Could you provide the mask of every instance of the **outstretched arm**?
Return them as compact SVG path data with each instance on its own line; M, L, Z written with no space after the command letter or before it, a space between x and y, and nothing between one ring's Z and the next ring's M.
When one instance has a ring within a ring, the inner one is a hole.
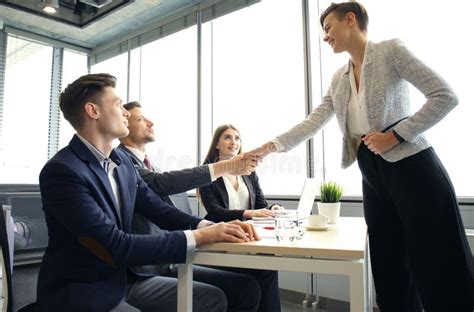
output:
M165 172L150 172L148 169L137 167L140 175L145 182L159 195L171 195L188 191L192 189L207 185L212 183L209 167L212 166L214 174L216 179L226 174L235 175L248 175L256 170L257 162L257 157L250 155L244 155L240 154L230 159L207 165L181 170Z
M265 157L269 154L277 151L276 145L272 142L271 141L264 144L259 147L245 153L247 155L252 155L258 157L259 160Z

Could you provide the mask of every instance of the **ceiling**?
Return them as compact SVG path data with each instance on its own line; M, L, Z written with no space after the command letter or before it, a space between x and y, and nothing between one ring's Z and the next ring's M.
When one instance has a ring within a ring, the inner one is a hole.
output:
M198 4L202 0L59 0L59 8L54 16L42 12L43 0L0 0L0 20L5 26L61 41L80 47L88 49L93 49L115 41L131 33L135 32L189 7Z

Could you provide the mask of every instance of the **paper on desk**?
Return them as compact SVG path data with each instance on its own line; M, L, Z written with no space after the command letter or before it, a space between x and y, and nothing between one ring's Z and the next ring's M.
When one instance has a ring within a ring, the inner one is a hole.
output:
M262 222L264 223L258 222L254 222L251 220L246 220L245 223L253 224L256 231L261 238L275 238L274 221L270 222Z
M265 229L262 227L255 227L257 234L262 238L275 238L275 231L274 229L272 230Z

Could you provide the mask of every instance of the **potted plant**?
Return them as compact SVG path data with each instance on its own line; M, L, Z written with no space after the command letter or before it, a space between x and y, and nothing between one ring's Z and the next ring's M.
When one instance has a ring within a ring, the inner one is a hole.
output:
M325 215L329 217L329 223L336 224L340 213L340 199L343 193L343 188L335 182L325 182L320 185L320 194L321 202L317 202L318 209L319 215Z

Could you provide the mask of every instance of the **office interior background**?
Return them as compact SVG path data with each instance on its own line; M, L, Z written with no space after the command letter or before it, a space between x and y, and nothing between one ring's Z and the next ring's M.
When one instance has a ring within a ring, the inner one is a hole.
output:
M155 124L156 141L147 147L148 153L156 165L163 170L181 169L201 164L207 151L214 129L221 124L230 123L240 129L244 151L258 146L293 126L318 104L329 86L333 72L347 62L348 54L335 55L323 39L318 15L332 2L324 0L232 0L215 2L229 14L195 10L179 12L158 27L139 33L123 34L123 39L89 50L62 43L58 40L6 27L0 33L0 184L37 184L39 172L46 161L69 142L74 131L60 113L57 95L71 82L82 74L103 72L110 73L118 78L117 90L124 102L140 101L147 115ZM449 2L417 1L360 0L370 15L368 38L374 42L399 37L417 56L443 76L454 89L460 100L459 105L427 135L449 173L458 196L466 228L474 228L474 170L472 137L474 133L474 111L471 75L474 71L473 50L468 33L474 2L455 0ZM343 215L361 215L361 176L356 164L345 170L340 168L342 140L337 123L334 118L309 144L305 143L290 152L268 156L257 170L264 193L273 202L280 201L292 205L298 197L305 177L310 176L322 181L336 181L344 186ZM425 102L423 97L414 87L411 91L415 111ZM306 290L306 283L301 283L293 289ZM191 5L210 1L187 1ZM341 299L347 299L346 291L342 291Z

